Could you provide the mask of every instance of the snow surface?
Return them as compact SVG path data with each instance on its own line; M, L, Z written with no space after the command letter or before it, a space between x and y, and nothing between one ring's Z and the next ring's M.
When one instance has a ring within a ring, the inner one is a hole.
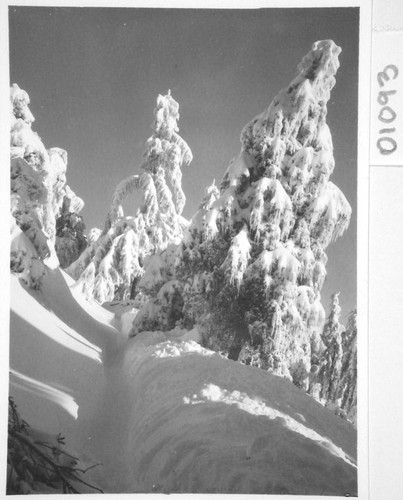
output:
M117 327L127 330L125 314L132 315L133 310L121 311L117 316L96 304L84 300L72 279L59 269L47 271L41 290L29 290L13 275L11 281L10 390L24 418L34 427L47 432L64 434L70 447L81 456L103 464L89 472L88 478L108 492L279 493L300 494L355 495L357 491L356 472L356 432L350 424L331 413L287 380L227 359L198 345L198 331L144 332L129 340Z

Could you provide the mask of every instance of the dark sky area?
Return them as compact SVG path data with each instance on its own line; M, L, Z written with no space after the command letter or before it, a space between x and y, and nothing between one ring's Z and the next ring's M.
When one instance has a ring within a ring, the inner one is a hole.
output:
M331 179L345 194L353 209L352 222L344 236L328 247L328 277L322 291L322 301L327 311L332 292L340 291L343 320L356 303L356 256L357 120L359 8L270 9L240 10L26 7L9 7L10 63L10 83L16 83L30 94L30 108L36 118L33 128L40 136L47 148L56 146L67 150L69 161L67 175L68 185L86 202L82 214L88 230L94 226L103 227L111 198L117 183L127 176L138 172L147 139L151 134L151 125L157 96L170 90L180 106L180 133L192 149L194 159L191 165L183 169L183 188L188 199L183 216L190 218L196 210L206 187L215 179L219 182L229 162L240 150L239 136L242 128L248 121L267 107L280 89L284 88L295 75L297 65L316 40L331 39L342 48L337 82L328 105L328 121L334 142L336 167ZM136 197L126 204L126 215L135 211Z

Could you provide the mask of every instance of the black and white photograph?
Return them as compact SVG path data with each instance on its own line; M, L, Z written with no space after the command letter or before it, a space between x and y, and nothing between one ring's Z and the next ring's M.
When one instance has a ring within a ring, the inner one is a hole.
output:
M357 380L368 375L357 361L368 333L360 330L358 296L365 293L357 281L360 171L359 146L361 29L365 26L360 6L315 5L285 8L266 2L255 7L151 6L101 4L63 5L8 5L10 172L10 315L6 335L9 339L8 417L6 495L83 493L291 495L295 496L359 497L360 450L357 435L366 434L359 412L367 403Z

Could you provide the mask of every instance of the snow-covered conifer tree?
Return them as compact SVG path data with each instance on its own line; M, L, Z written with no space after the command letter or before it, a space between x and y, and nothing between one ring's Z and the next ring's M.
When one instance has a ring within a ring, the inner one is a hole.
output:
M323 354L320 358L320 366L318 378L321 388L320 396L321 400L327 403L336 403L340 392L340 382L343 363L343 351L342 336L345 329L339 322L341 309L339 305L339 293L332 295L332 301L331 310L326 322L322 333L322 337L325 348Z
M302 59L296 76L289 85L278 94L267 109L244 127L241 136L241 152L230 164L219 186L210 187L181 244L159 256L158 283L150 277L141 284L145 291L158 290L135 318L131 334L150 329L151 323L146 319L153 317L158 328L167 329L172 326L171 303L175 302L176 318L180 317L180 324L188 328L197 325L201 333L204 345L248 364L253 364L293 380L298 386L308 389L311 363L321 348L320 335L326 317L320 299L320 291L326 276L326 246L342 234L349 224L351 208L343 194L329 179L335 165L331 133L326 122L327 104L339 65L338 56L341 49L330 40L315 42L311 51ZM183 304L181 315L177 310Z
M114 193L104 229L82 254L67 270L77 281L83 293L101 303L114 300L125 300L136 295L136 286L143 273L143 267L151 255L166 248L172 242L178 242L182 236L184 228L189 224L181 215L186 200L181 185L181 164L188 165L192 159L190 148L178 134L179 106L168 91L166 96L159 95L154 113L153 134L146 143L146 149L139 173L131 175L118 184ZM141 203L133 215L125 216L122 206L124 200L131 192L139 190L142 194Z
M59 215L64 200L67 196L78 212L84 204L66 184L67 152L59 148L46 149L40 138L32 129L34 118L28 106L30 102L28 94L14 83L10 90L11 118L11 135L10 144L11 166L11 270L16 273L32 287L39 287L43 275L46 271L46 266L55 267L60 265L55 251L56 233L56 220Z
M350 421L356 424L357 412L357 311L355 308L349 315L347 326L343 340L343 360L339 385L339 390L340 406Z
M56 242L55 246L61 267L66 268L73 262L77 260L87 246L87 239L84 233L85 229L85 225L82 218L79 214L82 208L82 204L77 204L77 199L67 186L59 216L56 221Z
M322 403L332 409L338 414L354 423L356 422L357 402L357 312L355 308L349 315L347 329L339 323L339 319L341 310L339 305L338 294L333 294L331 310L322 333L323 345L323 352L318 358L319 367L314 376L311 376L310 393Z

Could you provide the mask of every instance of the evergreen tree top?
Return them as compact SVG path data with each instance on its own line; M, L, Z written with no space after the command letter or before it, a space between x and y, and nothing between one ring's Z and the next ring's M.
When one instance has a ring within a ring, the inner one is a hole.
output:
M162 138L170 140L174 132L178 132L179 128L177 123L179 119L179 104L173 98L169 89L168 93L164 96L160 94L157 99L157 105L154 111L154 119L153 126L154 134Z

